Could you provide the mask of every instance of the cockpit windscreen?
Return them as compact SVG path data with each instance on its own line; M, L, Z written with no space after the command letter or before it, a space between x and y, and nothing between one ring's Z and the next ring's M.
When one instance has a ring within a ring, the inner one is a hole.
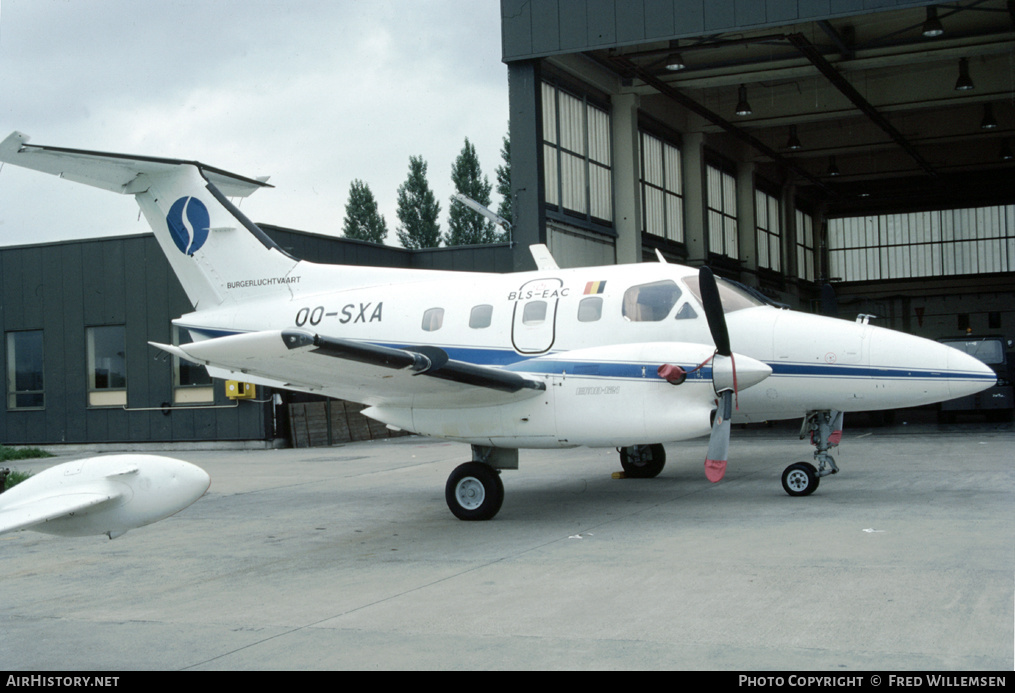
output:
M744 309L758 306L767 305L767 303L752 295L740 287L717 276L716 281L723 307L724 313L730 313ZM701 296L698 275L684 277L682 281L690 292L694 295L700 304L702 300Z

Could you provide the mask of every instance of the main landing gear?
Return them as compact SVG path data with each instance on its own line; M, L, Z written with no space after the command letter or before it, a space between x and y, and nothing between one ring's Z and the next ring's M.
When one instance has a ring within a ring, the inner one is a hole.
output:
M445 489L445 496L448 507L455 516L464 521L479 521L492 519L501 508L504 498L504 488L500 476L500 469L518 469L518 451L514 449L504 449L472 445L473 460L457 467L448 478Z
M504 487L499 475L499 471L481 462L472 461L461 465L454 470L447 480L445 492L448 505L452 513L461 520L488 520L495 516L502 504L504 496Z
M817 489L821 477L838 473L838 468L833 457L827 451L837 446L841 439L844 413L835 411L818 411L809 413L804 419L800 434L802 440L810 434L811 442L815 446L814 459L818 464L817 468L808 462L798 462L787 467L782 474L782 484L785 491L792 496L808 496Z
M664 447L660 443L650 445L640 445L630 446L618 449L621 465L627 478L654 478L663 470L666 460Z

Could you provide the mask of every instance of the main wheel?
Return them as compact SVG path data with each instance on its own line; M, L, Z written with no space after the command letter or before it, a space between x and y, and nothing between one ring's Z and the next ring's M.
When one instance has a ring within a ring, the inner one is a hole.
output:
M803 496L810 495L818 487L820 479L814 466L806 462L800 462L788 466L784 471L782 477L782 484L785 491L792 496Z
M488 465L478 462L471 462L460 465L452 472L447 481L445 491L446 501L451 512L459 519L469 521L488 520L494 517L500 509L504 499L504 487L498 472Z
M663 470L665 463L665 451L663 445L659 444L639 445L621 448L619 452L621 464L627 477L632 478L652 478L656 476Z

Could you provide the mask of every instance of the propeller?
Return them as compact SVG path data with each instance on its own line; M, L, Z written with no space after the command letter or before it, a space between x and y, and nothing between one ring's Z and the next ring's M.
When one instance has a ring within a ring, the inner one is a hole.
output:
M730 422L738 390L754 386L771 375L772 370L769 365L742 354L737 357L740 363L739 375L734 359L721 298L714 275L708 267L702 267L699 272L699 294L713 341L717 347L715 353L689 372L677 365L664 364L658 367L658 375L673 385L680 385L693 373L712 362L712 386L716 396L717 406L712 425L705 465L706 476L713 483L720 481L725 475L731 431Z
M699 269L699 285L702 302L711 334L719 355L728 357L732 354L727 326L725 320L723 307L715 278L711 270L704 266Z
M705 465L706 477L714 484L724 477L726 471L731 430L730 419L732 415L733 399L736 388L736 373L733 361L729 335L726 323L721 299L714 275L708 267L702 267L699 272L699 284L702 304L713 340L716 346L716 354L713 358L713 386L718 397L718 404L711 431ZM719 359L728 359L732 376L732 384L716 383L717 376L724 375L720 372L725 370L725 364Z

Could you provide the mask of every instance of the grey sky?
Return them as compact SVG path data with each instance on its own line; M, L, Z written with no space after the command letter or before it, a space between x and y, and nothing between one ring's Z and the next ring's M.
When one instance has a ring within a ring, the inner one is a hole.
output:
M397 186L407 178L409 156L422 155L429 165L429 181L442 205L442 227L446 229L451 167L467 136L475 145L485 174L493 181L508 121L507 70L500 60L500 21L498 0L285 0L160 0L0 0L0 139L19 129L39 144L190 159L249 176L269 175L276 188L260 191L242 203L243 212L257 221L339 236L350 182L357 177L371 186L389 226L388 244L395 244ZM132 200L7 165L0 173L0 244L6 245L147 231Z

